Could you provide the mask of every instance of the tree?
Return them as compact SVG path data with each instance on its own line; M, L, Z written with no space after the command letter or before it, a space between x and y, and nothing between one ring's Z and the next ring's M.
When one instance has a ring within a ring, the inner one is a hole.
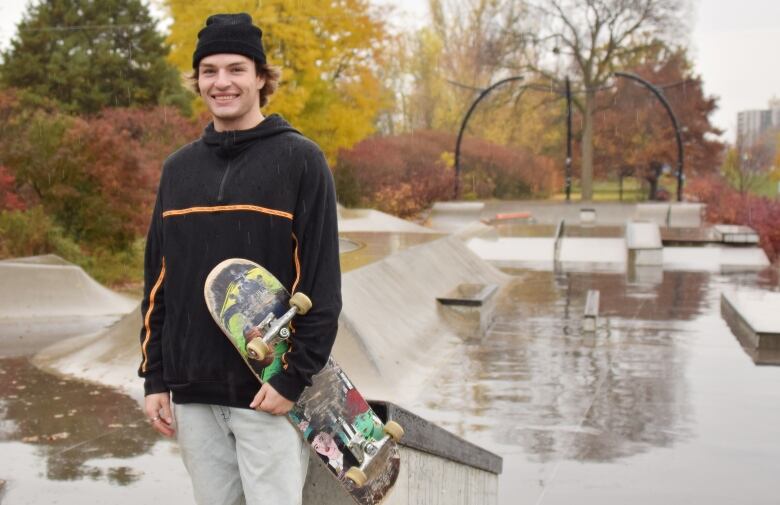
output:
M537 53L550 43L554 43L553 51L565 64L566 72L573 72L580 84L573 101L582 114L583 122L581 157L582 199L592 200L594 115L597 91L609 81L615 69L629 62L652 46L653 42L676 26L681 4L678 0L544 0L535 4L539 17L537 24L540 28L534 39L536 43L531 46ZM560 68L556 70L550 69L549 58L537 60L529 58L531 68L555 82L558 88L563 88Z
M30 110L15 100L13 90L5 90L0 102L0 128L5 133L0 139L0 160L14 180L5 178L5 182L21 200L22 207L31 208L40 205L66 234L81 244L115 250L125 249L146 231L162 162L169 153L195 136L199 128L172 108L138 109L107 108L99 116L75 117L58 111Z
M446 131L457 131L464 114L480 90L509 75L508 72L521 68L523 40L517 32L523 12L523 2L519 0L461 0L457 1L429 0L429 8L432 14L432 23L410 37L411 43L405 48L409 54L404 58L408 64L404 70L412 79L411 89L398 92L405 100L404 130L432 129ZM508 123L495 120L495 112L516 108L520 92L517 86L508 86L496 90L489 101L481 105L478 114L472 119L474 131L480 130L484 137L502 143L513 136L506 126L517 126L516 120Z
M3 54L3 62L0 68L0 78L5 86L13 86L41 100L53 99L69 112L95 114L104 107L119 107L139 105L175 104L186 111L190 100L177 71L165 61L168 51L162 36L157 32L146 5L140 0L40 0L33 4L17 28L17 36L12 40L10 49Z
M656 194L655 189L664 166L675 166L677 159L677 148L674 129L664 108L655 96L646 88L628 79L616 79L614 88L603 90L597 97L594 131L594 159L596 163L595 176L604 176L610 171L633 175L646 180L650 185L649 197L653 199ZM721 133L710 121L710 117L717 107L717 99L704 95L701 78L695 75L684 48L672 49L658 42L643 52L628 69L644 79L660 86L682 126L685 149L685 170L687 176L714 172L721 164L723 145L712 139Z
M390 97L377 77L377 68L383 65L385 32L383 21L370 10L367 0L314 0L306 2L294 2L287 0L272 0L260 2L241 0L222 1L217 4L209 0L165 0L164 4L173 20L168 41L172 44L171 60L181 71L191 71L191 59L197 40L197 33L211 13L247 11L262 29L265 49L270 63L282 67L282 80L279 91L272 97L268 111L281 113L305 134L317 142L332 162L339 148L349 147L373 132L378 113L389 101Z
M741 194L758 191L762 185L775 180L777 176L774 165L777 149L778 133L776 129L771 129L760 134L752 143L743 143L743 139L738 138L737 145L728 151L723 167L723 172L727 179Z

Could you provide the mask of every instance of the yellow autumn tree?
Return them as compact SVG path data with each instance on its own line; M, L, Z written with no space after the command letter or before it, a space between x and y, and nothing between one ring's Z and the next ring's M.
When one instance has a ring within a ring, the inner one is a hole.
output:
M395 129L406 132L427 129L457 133L466 112L482 90L504 78L523 74L528 56L524 50L528 34L517 32L524 10L523 5L515 0L428 0L431 23L406 37L406 44L392 49L398 55L395 59L405 63L400 70L410 78L396 84L401 124ZM529 80L511 83L496 89L481 102L470 118L466 134L479 137L499 144L525 148L536 154L563 156L564 119L565 103L557 92L542 83L533 82Z
M162 0L172 21L168 41L171 46L170 61L185 73L191 71L191 59L199 32L209 15L222 12L247 12L262 29L264 44L269 63L282 67L282 82L266 111L280 113L297 128L318 143L332 163L339 149L349 147L373 133L378 112L389 105L390 95L383 87L377 76L377 69L383 65L385 25L366 0L226 0L217 3L210 0Z

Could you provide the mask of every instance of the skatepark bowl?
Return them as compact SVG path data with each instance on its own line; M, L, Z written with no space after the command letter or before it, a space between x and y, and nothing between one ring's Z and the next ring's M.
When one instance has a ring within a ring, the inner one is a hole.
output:
M501 263L505 280L495 295L492 319L485 332L450 341L434 353L442 364L401 404L409 410L463 438L503 457L498 502L502 505L539 504L778 504L777 472L780 453L780 366L760 366L742 347L721 315L721 294L737 286L779 292L778 270L762 269L732 271L676 265L638 273L622 267L528 268ZM112 388L53 375L32 365L29 358L37 349L22 353L12 334L3 334L0 347L0 429L0 501L5 505L36 503L84 503L192 503L190 487L174 443L152 435L136 400ZM438 246L443 236L388 231L373 233L355 231L345 235L355 246L344 251L345 279L391 254L417 255ZM600 292L595 331L587 331L582 322L589 290ZM499 238L550 236L555 231L519 227L499 229ZM612 228L581 233L615 240ZM397 321L389 317L374 324L392 329ZM431 301L445 292L430 293ZM433 497L424 503L441 503Z

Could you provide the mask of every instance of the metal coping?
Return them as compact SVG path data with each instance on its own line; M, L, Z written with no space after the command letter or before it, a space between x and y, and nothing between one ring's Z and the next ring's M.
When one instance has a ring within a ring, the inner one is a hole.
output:
M442 297L437 297L436 300L443 305L473 306L476 307L481 306L495 294L498 289L497 284L461 284L453 291ZM464 289L468 291L474 291L474 294L460 294Z
M398 422L403 428L405 433L399 445L414 449L495 474L502 474L503 459L497 455L465 440L434 424L390 402L369 400L369 404L378 416L385 422L392 420Z

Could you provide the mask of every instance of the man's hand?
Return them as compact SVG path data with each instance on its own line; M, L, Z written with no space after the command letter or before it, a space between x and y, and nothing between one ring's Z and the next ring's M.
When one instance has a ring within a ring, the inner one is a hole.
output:
M170 394L167 392L162 393L150 394L145 397L145 405L144 410L153 428L166 437L172 437L176 431L173 428L173 418L170 403Z
M274 415L283 415L290 411L295 404L281 395L269 384L265 382L250 404L250 408L267 412Z

